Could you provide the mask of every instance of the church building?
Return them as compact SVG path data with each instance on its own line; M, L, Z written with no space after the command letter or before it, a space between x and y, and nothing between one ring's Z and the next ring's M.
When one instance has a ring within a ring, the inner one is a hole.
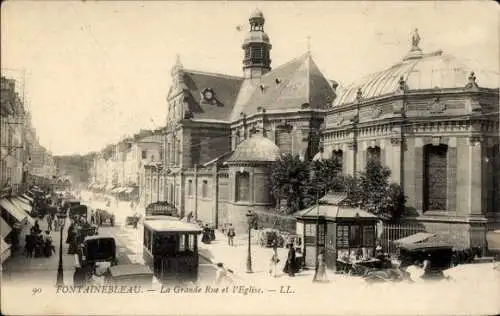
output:
M247 227L245 215L248 209L263 213L274 208L269 186L270 164L286 152L306 160L327 158L334 154L342 158L344 174L353 174L363 170L368 157L375 157L392 170L392 181L402 185L407 196L408 219L421 222L431 231L458 231L452 238L460 239L460 243L476 243L474 230L484 230L487 223L498 223L500 219L499 180L499 100L498 77L471 71L452 56L441 51L426 53L420 49L418 31L413 35L411 48L407 55L390 68L371 75L345 89L340 89L336 81L325 78L309 52L277 67L271 68L271 40L264 30L265 20L261 11L257 10L249 17L250 30L243 40L243 77L211 73L184 68L179 57L171 70L172 82L167 98L169 110L164 136L161 194L184 214L192 212L195 218L214 225L230 223L242 232Z

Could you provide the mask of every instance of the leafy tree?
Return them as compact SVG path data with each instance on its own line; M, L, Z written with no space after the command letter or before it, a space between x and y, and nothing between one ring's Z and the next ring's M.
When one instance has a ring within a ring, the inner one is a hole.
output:
M297 156L293 156L288 154L281 157L271 166L271 187L272 193L276 201L280 202L286 199L286 213L291 213L302 208L305 191L309 184L309 167L308 162L303 161Z
M310 162L310 176L308 186L305 187L304 204L306 206L316 203L316 199L325 195L329 191L342 191L344 187L342 175L342 162L338 157L334 156L325 160L319 160Z
M357 179L351 176L344 178L345 189L348 195L344 203L353 207L360 207L382 218L390 220L394 220L400 217L403 211L406 200L402 188L397 183L389 183L389 178L391 174L390 169L384 166L377 159L368 159L365 171L360 173Z

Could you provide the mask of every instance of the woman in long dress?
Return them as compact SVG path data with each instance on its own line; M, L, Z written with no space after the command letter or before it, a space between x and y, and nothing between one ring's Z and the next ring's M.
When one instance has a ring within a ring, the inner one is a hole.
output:
M318 282L322 282L327 281L326 272L326 263L324 257L325 251L323 250L321 250L318 256L318 266L314 280L314 281Z
M296 269L296 255L295 250L293 244L289 244L289 250L287 258L283 272L288 274L288 275L292 277L295 275Z

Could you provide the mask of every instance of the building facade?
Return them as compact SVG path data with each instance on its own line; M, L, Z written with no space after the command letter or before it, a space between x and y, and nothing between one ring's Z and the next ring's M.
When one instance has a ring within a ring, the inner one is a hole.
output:
M324 77L309 52L272 70L270 54L272 47L269 36L264 32L265 19L261 11L255 11L249 19L250 29L243 42L243 77L237 77L185 69L178 57L171 71L172 83L167 96L169 113L165 127L163 164L148 169L145 187L160 186L166 200L175 204L182 214L193 213L197 219L215 225L230 222L240 230L246 229L245 213L250 208L256 211L265 211L275 206L269 195L269 163L276 159L276 152L296 154L306 160L337 155L343 160L343 174L354 174L363 170L369 157L378 159L392 170L392 180L403 187L408 200L406 219L425 226L428 230L443 234L455 244L466 246L484 244L484 229L499 222L500 209L498 189L499 185L499 88L498 75L470 69L451 55L441 51L426 53L420 49L418 32L413 35L409 51L393 66L342 89L335 82Z

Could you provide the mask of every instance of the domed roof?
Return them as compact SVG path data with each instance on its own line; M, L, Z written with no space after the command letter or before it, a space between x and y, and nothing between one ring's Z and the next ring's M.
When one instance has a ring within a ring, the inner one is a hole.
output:
M252 13L250 16L249 20L258 19L264 19L264 15L263 15L262 11L256 8Z
M402 61L383 71L369 75L359 81L346 87L342 94L335 101L335 105L345 104L355 102L358 91L360 91L363 100L369 99L391 94L397 91L399 87L400 78L404 79L407 90L443 89L448 88L462 88L466 86L471 72L475 72L476 81L479 87L488 88L499 88L499 75L492 72L481 71L480 69L473 69L463 64L453 56L439 51L433 53L425 54L420 51L411 51Z
M272 162L278 160L281 154L279 147L273 142L267 138L259 135L254 135L241 143L240 143L235 150L227 162Z

